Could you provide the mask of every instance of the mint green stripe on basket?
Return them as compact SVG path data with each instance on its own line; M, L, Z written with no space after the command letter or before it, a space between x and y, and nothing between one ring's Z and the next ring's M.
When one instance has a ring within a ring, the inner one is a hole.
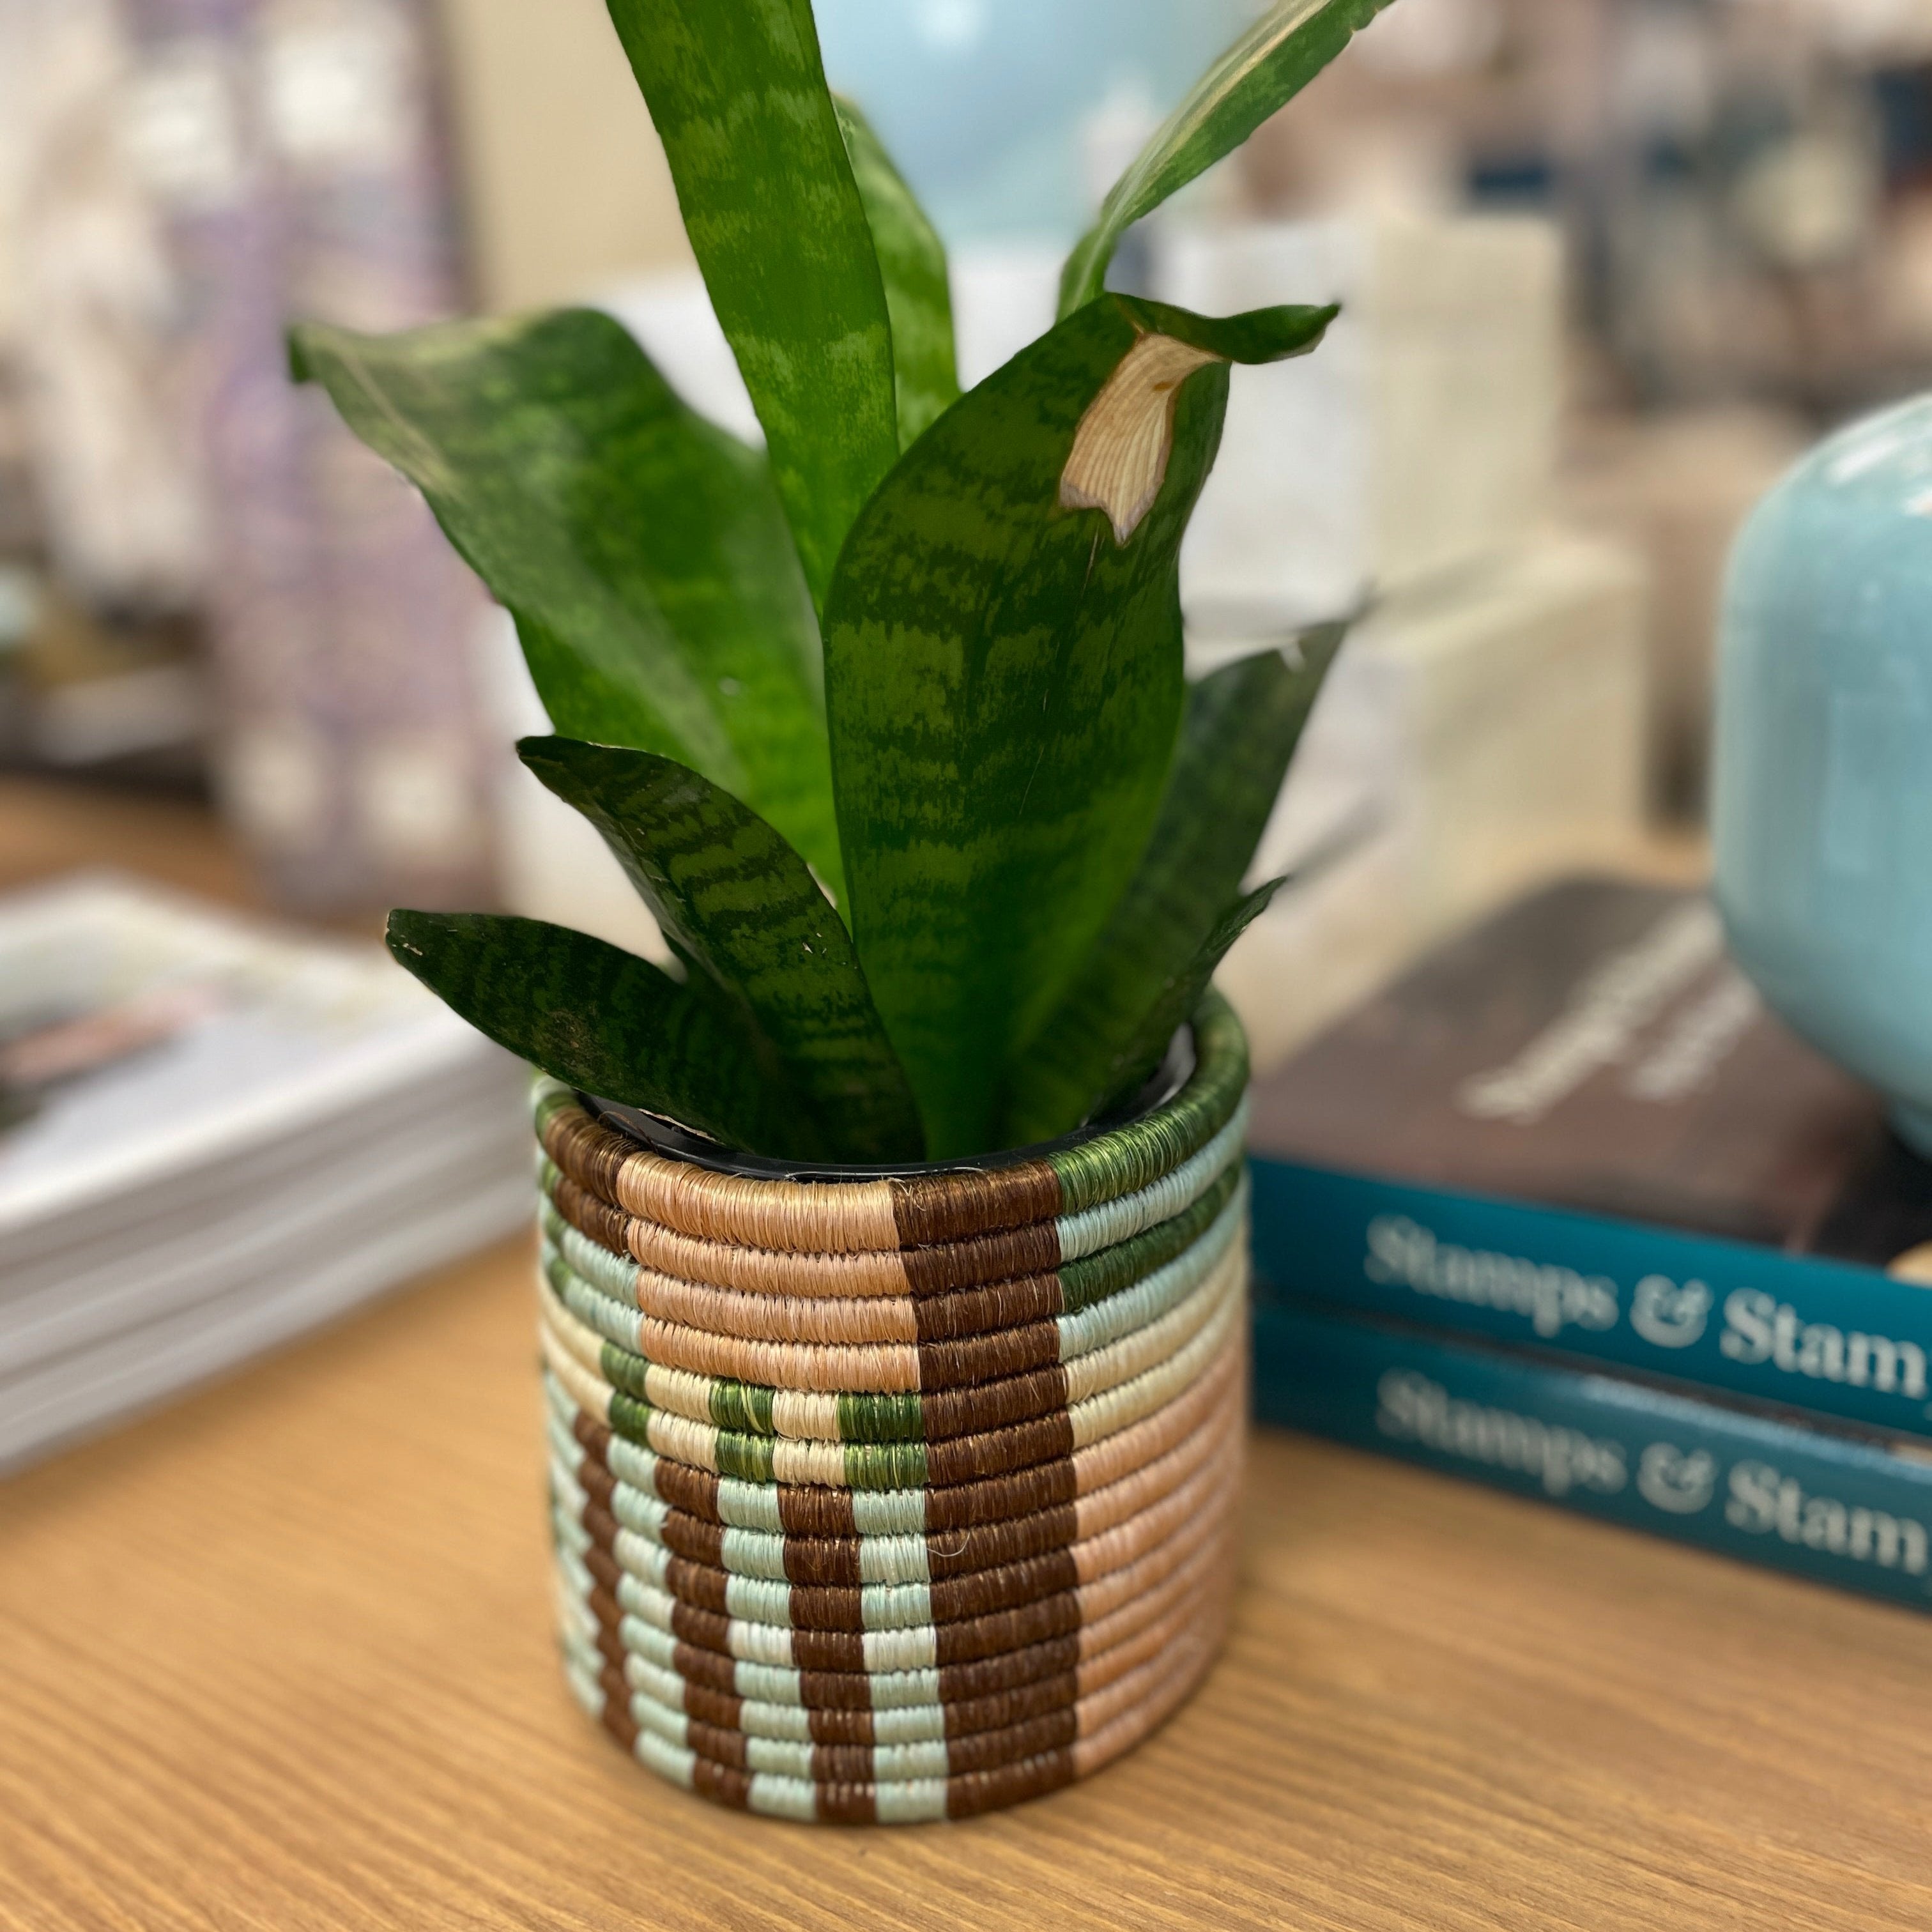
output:
M1214 1222L1240 1185L1244 1166L1238 1160L1223 1167L1204 1192L1178 1214L1126 1240L1064 1262L1058 1270L1064 1309L1069 1315L1076 1313L1126 1288L1180 1255Z
M1056 1226L1063 1262L1120 1244L1176 1216L1216 1184L1222 1174L1240 1160L1247 1124L1247 1106L1244 1097L1221 1130L1194 1154L1136 1192L1111 1198L1060 1218Z
M935 1701L916 1706L876 1708L868 1714L874 1744L887 1748L946 1741L948 1736L946 1707ZM739 1726L748 1735L802 1744L814 1742L812 1712L796 1703L744 1698ZM625 1658L623 1673L628 1688L673 1712L681 1711L686 1681L675 1670L634 1652ZM592 1637L574 1630L566 1638L591 1664L593 1675L604 1661Z
M927 1664L876 1672L871 1676L868 1688L872 1710L913 1712L943 1704L944 1680L938 1666ZM731 1658L734 1694L750 1702L806 1708L805 1675L790 1665L736 1654ZM594 1645L598 1625L586 1602L594 1581L579 1558L565 1550L556 1552L560 1620ZM647 1658L664 1670L676 1670L678 1640L667 1620L662 1624L624 1609L621 1604L616 1634L627 1655ZM635 1580L626 1579L627 1588L636 1589Z
M627 1660L622 1672L632 1721L680 1746L687 1743L694 1722L684 1709L682 1681L633 1658ZM944 1778L950 1771L950 1745L944 1730L943 1712L925 1718L930 1734L875 1744L871 1748L872 1784L902 1784L909 1779ZM741 1726L747 1768L808 1781L814 1780L816 1746L808 1726L802 1722L778 1736ZM574 1637L565 1639L570 1661L593 1677L600 1674L604 1660L593 1644Z
M861 1584L927 1583L930 1580L927 1542L923 1534L903 1534L860 1536L857 1544ZM785 1533L725 1526L720 1534L721 1565L736 1574L788 1582ZM654 1540L661 1540L674 1507L651 1492L614 1477L608 1506L614 1518L627 1528ZM559 1466L573 1472L580 1467L584 1451L566 1426L552 1416L547 1426L551 1456Z
M1246 1226L1249 1198L1244 1172L1217 1218L1182 1252L1113 1295L1058 1319L1060 1360L1067 1364L1121 1340L1164 1316L1209 1278Z
M922 1487L854 1493L850 1499L856 1533L863 1538L923 1538L926 1525L926 1494ZM774 1484L720 1477L716 1492L718 1520L727 1527L782 1536L784 1534L778 1489ZM620 1481L655 1496L659 1456L648 1444L613 1434L603 1453L607 1468ZM580 1406L553 1369L547 1368L543 1378L554 1423L567 1432Z
M923 1628L933 1622L931 1587L922 1580L902 1583L862 1585L858 1591L862 1628L866 1632ZM724 1614L746 1622L791 1626L791 1586L788 1579L766 1577L728 1570L724 1586ZM611 1552L623 1572L654 1588L668 1590L673 1565L682 1560L662 1544L621 1524L612 1539ZM569 1472L552 1462L550 1476L557 1538L581 1556L592 1540L580 1520L586 1499Z
M938 1664L939 1627L928 1622L911 1626L868 1630L859 1635L862 1670L881 1675L934 1670ZM784 1668L794 1668L792 1628L787 1623L727 1618L724 1654ZM668 1592L644 1580L628 1569L620 1569L615 1594L620 1609L663 1630L674 1632L678 1610L689 1608ZM556 1556L568 1574L589 1576L580 1550L560 1543Z
M539 1228L544 1240L559 1250L573 1269L603 1293L635 1309L638 1304L638 1282L640 1266L634 1259L614 1253L591 1239L566 1220L555 1207L548 1185L539 1197Z

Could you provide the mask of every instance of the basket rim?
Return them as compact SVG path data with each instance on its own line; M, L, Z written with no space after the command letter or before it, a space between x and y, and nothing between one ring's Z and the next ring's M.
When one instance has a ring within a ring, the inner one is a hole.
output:
M733 1150L665 1117L574 1089L578 1101L595 1121L646 1150L716 1172L744 1178L805 1182L845 1183L926 1178L950 1174L989 1172L1065 1153L1157 1113L1178 1098L1193 1078L1199 1063L1194 1018L1177 1027L1160 1066L1130 1102L1054 1139L970 1157L939 1162L880 1165L788 1161Z

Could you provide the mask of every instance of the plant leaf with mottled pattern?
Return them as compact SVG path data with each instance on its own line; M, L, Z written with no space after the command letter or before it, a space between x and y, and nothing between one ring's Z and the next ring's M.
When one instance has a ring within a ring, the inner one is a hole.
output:
M1184 693L1177 556L1186 524L1218 444L1230 359L1266 361L1311 348L1333 311L1276 308L1218 321L1110 295L1055 327L950 409L903 458L852 528L826 606L826 694L850 926L878 1006L918 1096L934 1159L986 1150L1006 1058L1046 1016L1132 874L1154 822L1179 724Z
M509 320L454 322L378 338L304 324L291 336L296 372L322 382L352 430L422 489L451 541L516 619L538 694L560 732L674 756L740 796L779 829L837 892L842 883L831 796L817 628L765 460L687 408L614 320L586 310Z
M850 937L800 857L766 822L696 772L651 754L554 738L531 738L518 747L524 761L549 788L596 824L650 907L667 940L688 967L692 988L712 987L744 1033L759 1038L816 1123L818 1141L832 1159L856 1162L911 1162L921 1158L924 1143L913 1094L876 1012Z
M940 238L871 125L854 103L835 96L835 106L874 241L890 317L900 446L906 448L960 394L946 254Z
M646 961L590 936L541 922L504 916L395 911L388 918L388 948L398 961L480 1032L555 1077L595 1096L646 1109L740 1150L798 1158L828 1158L824 1148L806 1145L812 1126L778 1069L733 1023L728 1011Z
M1078 243L1063 270L1060 313L1069 315L1101 292L1114 252L1126 230L1234 149L1325 67L1390 0L1276 0L1275 4L1213 64L1150 140L1106 196L1096 225Z
M1298 641L1295 664L1274 650L1233 663L1190 687L1186 717L1153 833L1136 872L1051 1016L1012 1058L1000 1137L1015 1144L1054 1138L1082 1123L1107 1096L1145 1080L1166 1047L1163 1039L1146 1065L1138 1064L1146 1017L1192 959L1239 887L1274 806L1305 723L1348 627L1338 622L1313 628Z
M1089 1113L1102 1116L1124 1106L1141 1089L1160 1064L1178 1028L1196 1011L1214 973L1233 944L1268 905L1287 879L1278 877L1232 903L1221 915L1184 964L1169 976L1124 1044L1116 1059L1117 1074L1112 1083L1100 1093Z
M886 294L866 216L825 81L809 0L608 0L609 10L665 149L688 236L766 437L772 468L815 604L821 604L846 530L899 452L891 330Z

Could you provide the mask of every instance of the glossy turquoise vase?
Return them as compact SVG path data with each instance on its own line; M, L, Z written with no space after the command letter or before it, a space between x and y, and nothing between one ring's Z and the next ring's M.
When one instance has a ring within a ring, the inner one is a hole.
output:
M1890 1096L1898 1130L1921 1153L1932 1157L1932 396L1867 418L1826 441L1777 487L1754 513L1733 552L1720 640L1713 799L1717 896L1736 956L1776 1011L1814 1044Z

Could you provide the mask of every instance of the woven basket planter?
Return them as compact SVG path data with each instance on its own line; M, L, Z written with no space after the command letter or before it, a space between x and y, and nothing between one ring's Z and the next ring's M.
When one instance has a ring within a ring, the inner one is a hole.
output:
M1161 1091L1127 1120L979 1164L888 1171L801 1170L719 1155L672 1130L540 1081L542 1315L560 1622L567 1676L579 1700L646 1767L721 1802L796 1820L899 1822L962 1816L1042 1794L1099 1768L1143 1738L1186 1698L1220 1645L1230 1586L1246 1400L1247 1188L1241 1157L1248 1058L1233 1012L1210 994Z

